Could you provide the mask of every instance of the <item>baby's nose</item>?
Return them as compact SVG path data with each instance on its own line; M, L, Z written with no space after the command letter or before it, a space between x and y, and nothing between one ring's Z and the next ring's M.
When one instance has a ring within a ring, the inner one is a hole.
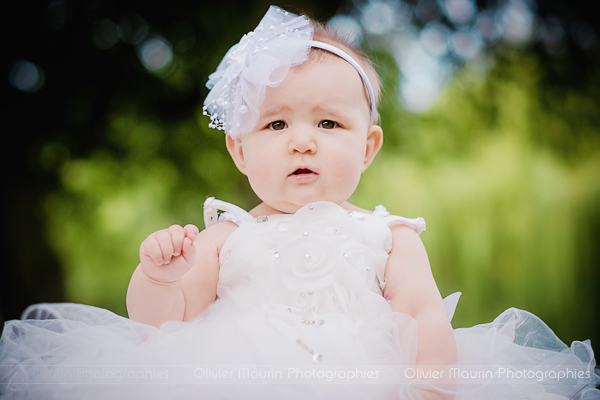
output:
M294 153L311 154L315 154L317 150L316 143L314 139L314 135L309 132L304 131L302 132L294 132L290 141L289 147L289 151L292 155Z

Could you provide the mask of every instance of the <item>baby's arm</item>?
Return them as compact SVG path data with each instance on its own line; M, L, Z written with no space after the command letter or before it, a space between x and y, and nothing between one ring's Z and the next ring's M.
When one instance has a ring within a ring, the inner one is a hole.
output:
M440 294L432 274L427 255L421 240L415 230L403 225L396 225L391 227L393 238L393 247L387 262L385 274L387 282L385 287L384 296L391 301L392 310L410 315L417 321L418 339L416 361L416 367L421 366L428 369L436 369L441 370L457 361L457 350L453 330ZM439 398L433 393L429 393L431 398ZM428 398L426 393L422 393ZM453 398L449 396L443 398Z
M198 233L196 226L188 225L184 228L175 225L167 229L158 231L150 235L140 246L140 263L134 272L127 292L127 309L131 319L158 327L165 321L187 321L198 315L215 300L219 269L218 256L222 245L236 226L231 223L220 223Z

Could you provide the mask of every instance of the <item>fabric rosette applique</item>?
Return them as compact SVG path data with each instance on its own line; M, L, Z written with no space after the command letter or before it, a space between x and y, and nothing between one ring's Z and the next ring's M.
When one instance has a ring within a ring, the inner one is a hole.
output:
M319 202L304 207L296 213L289 222L281 222L277 229L285 237L275 255L274 267L277 278L281 284L281 288L272 296L272 305L279 309L285 309L290 313L297 313L307 316L314 316L332 312L349 312L349 305L355 303L357 299L352 298L358 292L351 288L369 286L376 278L376 269L383 269L379 264L384 263L387 257L375 254L368 247L361 244L362 236L361 226L348 212L336 204L325 202Z
M300 64L307 60L313 33L313 29L309 21L304 17L287 12L272 5L255 30L243 36L239 43L230 48L215 72L209 76L209 80L206 85L211 90L204 103L203 113L211 117L209 127L223 130L234 139L251 130L259 121L259 109L266 92L266 86L276 87L284 80L290 67Z

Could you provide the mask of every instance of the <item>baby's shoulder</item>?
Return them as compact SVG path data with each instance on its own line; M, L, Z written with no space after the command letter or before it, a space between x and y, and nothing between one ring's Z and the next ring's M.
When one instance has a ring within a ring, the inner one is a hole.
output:
M222 221L206 228L200 232L196 240L196 245L210 245L215 247L218 249L220 249L229 237L239 226L231 221Z
M401 223L394 223L388 225L391 232L393 238L395 242L412 243L422 243L419 232L417 227L411 226L407 224Z

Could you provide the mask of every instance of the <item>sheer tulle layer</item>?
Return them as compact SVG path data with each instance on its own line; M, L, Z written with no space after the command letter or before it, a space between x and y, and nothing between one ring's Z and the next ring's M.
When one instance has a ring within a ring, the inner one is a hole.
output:
M458 364L444 371L445 375L436 377L428 375L428 366L414 367L417 327L410 316L391 312L370 320L353 322L339 314L325 315L323 320L301 325L301 339L299 343L283 318L272 318L265 314L240 315L230 303L218 300L199 318L189 323L165 323L160 329L131 321L99 308L74 304L41 304L27 309L23 321L11 321L6 324L0 347L0 390L7 399L123 399L203 398L318 399L340 398L419 399L415 389L422 384L445 385L455 383L459 399L600 399L600 392L592 388L599 380L593 372L595 363L589 342L574 342L570 348L563 344L541 320L525 311L510 308L491 323L455 331L459 352Z
M576 341L569 347L564 344L542 320L527 311L511 308L502 313L491 323L455 330L458 349L458 361L459 373L463 378L459 380L458 390L463 393L460 398L471 399L600 399L600 392L594 388L600 381L599 377L594 373L595 363L594 355L589 341L582 342Z

